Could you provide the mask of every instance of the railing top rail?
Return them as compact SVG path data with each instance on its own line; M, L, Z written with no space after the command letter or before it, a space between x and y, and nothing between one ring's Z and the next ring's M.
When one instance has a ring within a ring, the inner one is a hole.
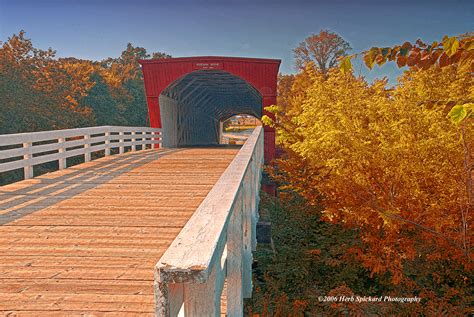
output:
M213 187L204 200L156 265L156 269L160 272L159 281L165 280L177 282L192 281L206 281L217 255L215 251L225 232L230 218L232 208L253 155L263 137L262 126L257 126L231 163Z
M96 127L92 127L69 129L56 130L33 132L0 135L0 146L17 144L29 142L36 142L50 140L60 138L67 138L71 137L95 134L99 134L108 132L112 133L117 132L161 132L161 129L145 127L110 126L98 126Z

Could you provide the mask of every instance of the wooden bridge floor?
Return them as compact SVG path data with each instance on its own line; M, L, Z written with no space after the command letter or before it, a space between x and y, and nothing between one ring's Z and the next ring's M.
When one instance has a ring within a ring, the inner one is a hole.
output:
M154 310L153 285L153 267L204 198L239 150L226 148L191 148L187 149L148 150L107 157L28 180L0 187L0 314L14 316L115 315L119 316L153 314Z

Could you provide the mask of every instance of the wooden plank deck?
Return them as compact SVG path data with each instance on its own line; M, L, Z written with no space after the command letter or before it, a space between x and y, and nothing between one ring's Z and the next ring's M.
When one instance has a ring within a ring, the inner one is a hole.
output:
M117 315L154 315L153 282L153 267L232 160L238 150L226 148L188 148L178 149L148 150L107 157L28 180L0 187L0 315L14 316Z

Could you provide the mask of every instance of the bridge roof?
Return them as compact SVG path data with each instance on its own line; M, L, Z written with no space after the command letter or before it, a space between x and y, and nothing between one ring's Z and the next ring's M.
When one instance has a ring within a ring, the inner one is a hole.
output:
M245 57L240 57L218 56L195 56L193 57L178 57L162 59L149 59L139 60L139 64L149 64L172 63L187 62L210 61L215 61L219 60L224 61L240 62L253 63L263 63L280 64L282 60L278 59L255 58Z
M186 104L190 103L200 107L200 111L207 109L211 113L218 113L216 119L222 120L235 114L244 113L253 115L257 117L261 117L261 96L257 90L240 78L228 73L217 70L199 70L185 76L174 82L164 90L162 94L175 99L182 103ZM197 116L198 112L193 114Z

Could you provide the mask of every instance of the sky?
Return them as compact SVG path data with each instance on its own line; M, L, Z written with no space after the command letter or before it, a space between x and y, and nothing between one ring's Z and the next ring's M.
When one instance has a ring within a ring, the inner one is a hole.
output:
M352 53L361 52L373 46L389 46L420 38L427 42L438 41L445 35L457 35L474 30L474 1L456 0L410 0L360 0L356 1L342 0L296 0L290 1L270 0L135 0L131 1L117 0L0 0L0 42L21 30L26 31L26 36L32 40L35 47L46 49L50 47L57 51L57 56L99 60L109 57L118 57L128 42L146 48L148 52L161 51L176 57L197 56L230 56L274 58L283 60L279 71L283 73L295 73L293 49L308 36L323 29L328 29L341 35L352 47ZM387 76L392 83L401 72L392 64L370 71L355 63L355 71L364 75L370 80Z

